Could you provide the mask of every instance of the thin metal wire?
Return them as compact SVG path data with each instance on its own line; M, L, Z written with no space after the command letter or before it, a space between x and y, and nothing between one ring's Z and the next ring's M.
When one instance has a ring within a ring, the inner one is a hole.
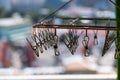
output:
M57 9L53 12L44 18L39 22L41 22L45 20L50 17L51 17L56 13L62 9L68 4L74 0L71 0L67 2L59 8Z
M120 5L119 7L114 1L110 0L109 1L119 9L120 9Z

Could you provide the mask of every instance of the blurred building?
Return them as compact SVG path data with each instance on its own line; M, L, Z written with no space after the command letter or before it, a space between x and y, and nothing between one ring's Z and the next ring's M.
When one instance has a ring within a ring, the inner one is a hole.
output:
M35 10L40 11L41 9L46 7L52 10L56 9L58 8L66 2L69 0L49 0L51 1L47 0L0 0L0 6L2 6L6 8L7 9L12 9L13 11L17 11L24 12L33 11ZM103 10L105 9L114 10L114 6L113 4L108 1L110 0L74 0L71 4L67 5L68 7L77 5L77 6L81 7L80 6L92 7L100 9L104 9Z
M22 12L26 11L25 12L33 10L38 10L42 7L40 6L43 6L45 2L45 0L11 0L12 4L12 7L13 11L24 11Z
M29 34L30 36L31 28L31 21L29 19L23 18L17 13L16 13L12 15L12 17L5 18L1 18L0 21L0 67L19 67L17 66L21 67L22 66L22 62L26 61L25 60L23 60L28 58L26 57L24 59L23 58L22 60L20 56L22 55L26 56L27 55L28 51L30 54L32 51L30 51L30 53L28 49L29 48L24 46L28 46L26 44L26 38ZM23 47L25 48L22 48ZM28 63L29 65L29 62Z
M93 7L100 9L106 9L113 10L114 9L114 5L112 3L111 4L109 0L77 0L77 3L76 4L84 6ZM114 1L115 0L113 0L113 1Z
M29 20L25 19L20 16L18 16L20 15L16 13L16 15L15 13L12 17L6 18L1 18L0 21L0 36L1 34L0 39L8 39L12 41L15 41L19 39L19 40L24 38L24 40L28 33L29 35L30 32L31 26L30 28L31 24L31 22Z
M46 6L53 9L57 9L58 8L66 2L62 2L62 0L50 0L52 1L47 0L46 1L45 5L48 5Z
M67 6L70 6L68 7L76 5L80 6L93 7L100 9L108 9L113 10L114 8L113 9L114 5L109 2L109 0L73 0L71 4ZM46 5L53 8L57 8L66 2L70 0L50 0L52 1L46 0Z

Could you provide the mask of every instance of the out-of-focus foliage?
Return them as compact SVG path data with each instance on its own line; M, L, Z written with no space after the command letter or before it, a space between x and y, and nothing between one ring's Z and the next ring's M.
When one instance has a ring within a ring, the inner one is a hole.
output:
M3 7L0 7L0 18L8 17L11 16L12 12L7 10Z

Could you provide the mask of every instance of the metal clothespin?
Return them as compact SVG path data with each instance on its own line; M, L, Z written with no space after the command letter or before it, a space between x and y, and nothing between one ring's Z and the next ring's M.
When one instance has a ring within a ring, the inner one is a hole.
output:
M94 30L94 44L97 45L98 45L98 38L97 33L98 35L98 30ZM97 21L95 19L95 27L97 25Z
M75 54L74 53L72 50L72 46L74 45L71 45L71 43L68 37L68 35L62 35L64 36L62 40L71 53L71 54Z
M68 34L64 35L63 43L64 41L64 43L67 47L73 56L74 52L72 47L74 46L73 43L73 34L72 30L69 30Z
M54 41L53 46L55 54L55 56L59 56L60 54L60 53L58 49L58 38L56 29L55 28L54 37Z
M87 28L86 30L86 34L83 39L82 43L84 47L85 51L84 56L88 57L90 55L89 46L88 48L89 41L89 37L87 32Z
M115 41L116 37L115 33L113 33L115 32L111 33L108 31L106 36L105 43L103 49L103 51L102 56L106 55L105 54L109 49L114 41Z
M32 46L32 45L28 39L26 38L27 41L30 46L37 56L38 58L39 56L38 47L36 46Z
M46 46L43 35L40 33L38 34L40 43L41 43L45 50L47 50L47 46Z
M102 53L102 56L106 55L105 54L109 49L114 41L115 41L116 37L115 33L113 31L112 33L108 30L107 30L105 38L105 41ZM107 25L108 26L110 26L110 20Z
M64 36L63 40L62 40L67 47L71 53L73 56L74 54L75 53L77 48L79 45L78 38L79 40L80 35L78 35L77 31L73 30L69 30L68 34L64 35L62 36ZM82 34L84 31L81 32L81 33ZM72 37L71 38L71 36L72 36Z
M59 50L58 49L58 45L56 44L52 47L54 47L55 56L59 56L60 54Z
M45 29L46 37L47 41L50 41L50 33L48 28L46 31Z
M31 37L40 51L42 54L43 52L42 43L40 41L37 35L35 35L31 36Z

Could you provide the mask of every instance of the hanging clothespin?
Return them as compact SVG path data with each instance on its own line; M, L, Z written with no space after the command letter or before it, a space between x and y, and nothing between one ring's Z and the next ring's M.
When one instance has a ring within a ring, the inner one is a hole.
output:
M46 37L47 41L50 41L50 33L48 28L46 31L45 29Z
M98 45L98 30L94 30L93 33L94 31L94 45ZM95 19L95 27L97 25L97 21Z
M37 56L38 58L39 56L38 47L36 46L32 46L31 42L26 38L27 41L30 46Z
M44 38L42 33L39 32L39 40L42 45L43 46L45 50L47 50L47 46L46 46Z
M77 48L79 45L79 41L78 40L80 36L84 31L82 31L79 35L75 29L74 30L70 29L69 28L68 34L62 36L62 40L71 53L73 56L74 54L75 53Z
M102 56L104 56L107 51L108 51L112 44L115 40L116 39L116 35L115 32L110 32L108 29L106 32L105 41L102 53ZM107 26L111 26L110 25L110 20L107 24ZM110 27L108 27L108 28L109 28Z
M82 43L84 47L85 51L84 56L88 57L90 55L89 46L88 47L89 42L89 38L88 33L86 28L86 33L83 39Z
M61 39L66 46L73 55L73 53L71 51L71 49L73 45L71 47L70 41L69 34L65 34L67 35L62 35L62 39Z
M80 36L80 34L79 36L76 29L69 29L68 36L68 40L66 36L66 39L67 43L69 44L66 44L66 42L64 42L70 51L73 56L74 54L75 53L77 48L79 44L78 40ZM70 24L71 25L75 26L75 22L79 20L77 17L76 19L71 21Z
M60 53L58 49L58 40L57 31L55 27L54 36L54 42L53 46L55 54L55 56L59 56L60 54Z
M43 50L42 45L37 35L33 35L35 36L31 36L31 37L35 43L39 50L38 51L40 50L41 53L43 53Z

